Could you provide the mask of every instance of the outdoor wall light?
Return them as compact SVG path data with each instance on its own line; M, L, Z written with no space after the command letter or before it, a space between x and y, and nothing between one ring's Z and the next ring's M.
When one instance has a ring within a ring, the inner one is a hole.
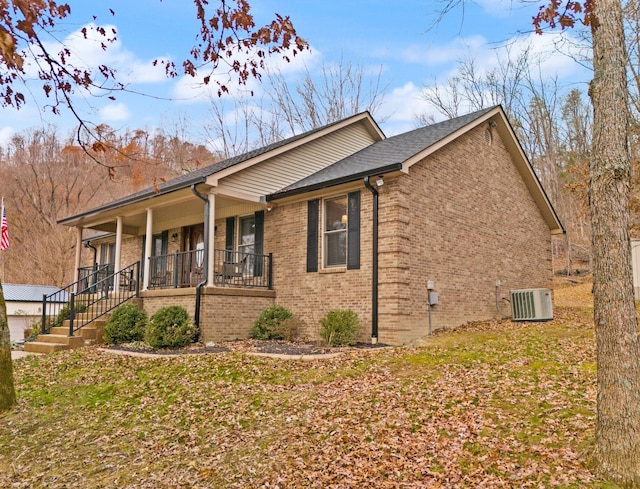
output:
M379 176L376 182L377 187L382 187L384 184L383 176Z
M173 243L177 242L178 237L178 233L173 233L171 237L171 239Z

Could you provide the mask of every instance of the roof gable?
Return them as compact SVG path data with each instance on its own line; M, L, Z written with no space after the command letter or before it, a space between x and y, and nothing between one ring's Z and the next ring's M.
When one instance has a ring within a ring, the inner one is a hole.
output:
M437 143L449 137L479 118L495 109L494 107L476 112L387 138L371 145L337 162L330 166L294 183L269 196L267 200L271 200L303 191L309 187L317 187L323 184L348 179L350 175L374 174L381 169L393 165L402 164L404 171L408 169L406 162L413 160L418 161L423 158L420 155Z
M503 139L515 165L553 234L563 234L564 229L533 168L527 158L501 106L495 106L384 139L365 148L279 191L267 196L267 200L275 200L309 191L357 180L366 176L372 176L402 169L406 174L410 167L479 125L491 119Z
M286 152L353 125L363 124L366 129L374 140L380 140L385 138L384 134L368 112L363 112L355 115L306 132L213 164L170 180L155 187L151 187L73 216L61 219L58 223L68 225L76 225L85 217L116 209L174 192L178 190L186 189L193 185L205 183L217 185L218 180Z

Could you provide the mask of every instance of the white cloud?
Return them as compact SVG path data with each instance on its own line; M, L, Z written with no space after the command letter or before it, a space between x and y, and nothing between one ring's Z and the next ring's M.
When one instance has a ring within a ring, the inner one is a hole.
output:
M515 59L527 50L529 51L530 66L539 68L539 76L546 78L554 77L567 78L584 72L584 68L573 59L588 59L588 47L582 46L577 38L571 32L555 32L542 35L531 33L526 36L515 36L498 46L490 43L482 36L459 37L446 44L438 45L425 49L418 45L412 45L401 51L400 55L404 62L423 65L440 70L439 77L446 77L453 74L460 60L473 60L474 66L478 74L486 73L499 66L500 60Z
M112 43L108 40L118 28L110 24L100 26L90 23L71 33L62 42L48 41L43 44L50 53L57 53L65 46L71 53L65 60L68 66L80 69L87 69L94 74L94 81L99 85L102 79L97 68L103 65L115 70L117 75L118 82L127 85L139 83L158 83L166 80L165 69L159 62L157 66L153 66L153 59L145 60L140 59L131 51L125 48L121 38L117 37ZM27 64L28 76L36 78L38 69L35 63L31 62ZM105 30L107 36L103 36L97 31L98 27ZM169 59L159 55L156 59ZM81 30L86 29L86 38Z
M435 46L427 49L420 45L412 45L401 51L400 56L404 61L410 63L423 64L429 66L447 64L454 62L461 58L469 56L473 56L487 49L487 39L480 35L463 38L458 37L448 44Z
M384 125L385 134L389 136L408 131L416 128L418 124L416 120L417 116L427 111L429 107L428 103L421 99L422 89L412 82L408 82L402 86L392 90L390 94L385 98L385 102L381 108L380 113L385 120Z
M306 68L310 66L318 66L322 64L323 54L322 52L310 46L309 50L299 53L295 56L289 54L289 59L288 63L281 55L275 55L267 60L269 71L277 71L284 75L296 75L305 71Z
M220 88L216 80L228 88L229 92L221 95L222 98L241 98L252 91L259 94L261 90L260 82L252 78L248 79L245 85L239 85L235 79L226 74L212 76L209 84L204 84L201 77L193 77L186 75L180 77L174 86L171 96L179 102L184 103L201 103L218 98L218 91Z
M384 105L380 113L388 118L384 125L386 131L389 135L416 128L416 116L422 114L432 114L438 121L444 117L423 99L425 91L439 87L439 94L445 103L451 95L446 80L457 72L459 60L472 60L476 76L481 77L505 65L508 58L514 61L528 51L528 68L532 70L533 80L548 80L555 77L566 83L588 79L590 75L583 67L571 58L577 58L583 54L575 37L566 33L549 33L541 36L533 34L513 38L500 47L491 46L481 35L456 39L447 44L424 50L412 45L401 53L405 61L431 67L433 72L437 73L436 80L429 81L430 88L421 87L417 81L409 81L396 88L386 97ZM463 113L476 108L460 104L459 111Z
M5 127L0 128L0 146L2 147L6 147L10 141L12 136L15 132L13 128L9 126L5 126Z
M127 120L131 116L128 108L124 103L118 103L114 104L107 105L100 109L99 114L102 121L111 122L118 122Z
M556 76L563 78L574 76L578 73L586 70L573 59L583 59L588 57L588 47L581 45L577 39L570 33L553 32L540 35L533 33L523 38L515 38L511 43L512 58L528 49L533 62L531 67L539 63L539 74L544 79Z
M204 72L196 77L185 75L180 77L173 88L172 97L184 103L198 103L217 98L219 88L218 81L229 89L228 93L222 93L222 98L242 98L251 93L255 96L261 96L264 92L264 87L260 80L250 77L243 86L238 83L237 74L224 72L224 64L221 64L216 73L211 76L209 83L205 85L203 81ZM317 51L310 52L306 51L295 56L289 55L290 62L285 61L281 54L274 55L266 59L265 63L268 67L268 72L277 72L288 78L303 72L310 65L320 63L321 52ZM242 63L249 55L237 55L238 60Z

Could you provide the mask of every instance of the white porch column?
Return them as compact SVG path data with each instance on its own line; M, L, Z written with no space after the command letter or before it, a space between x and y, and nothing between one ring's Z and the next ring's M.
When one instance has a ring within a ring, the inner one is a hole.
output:
M79 277L79 269L81 265L82 247L82 239L83 227L76 227L76 241L75 260L74 277L73 281L78 283ZM76 288L75 292L77 292L77 283L75 287Z
M121 258L122 242L122 238L123 226L122 217L118 217L116 223L116 244L115 255L114 272L119 272L121 269ZM119 290L119 274L116 274L114 282L114 290Z
M208 243L208 271L207 282L210 287L214 284L215 251L215 194L209 193L208 197L209 203L209 210Z
M147 290L149 286L150 276L150 258L152 251L153 229L153 209L147 209L146 222L146 236L145 241L144 260L143 267L144 271L143 280L143 290Z

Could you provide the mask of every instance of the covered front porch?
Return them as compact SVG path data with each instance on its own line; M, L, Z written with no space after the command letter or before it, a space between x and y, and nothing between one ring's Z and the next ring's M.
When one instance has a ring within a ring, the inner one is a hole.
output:
M263 251L264 221L266 205L255 196L231 192L223 194L203 182L197 189L196 185L126 203L121 201L112 209L102 207L99 212L74 216L73 223L77 230L75 281L87 276L113 275L113 282L109 287L115 289L130 286L119 282L126 279L116 272L137 261L141 262L140 291L193 287L255 288L268 290L273 288L272 255Z
M221 249L214 249L213 274L213 286L220 287L262 288L273 289L271 280L272 274L272 254L262 255L240 251L233 251ZM203 264L204 260L204 250L197 250L193 251L177 251L171 254L151 256L149 261L150 275L147 290L186 287L194 287L203 282L204 276Z

